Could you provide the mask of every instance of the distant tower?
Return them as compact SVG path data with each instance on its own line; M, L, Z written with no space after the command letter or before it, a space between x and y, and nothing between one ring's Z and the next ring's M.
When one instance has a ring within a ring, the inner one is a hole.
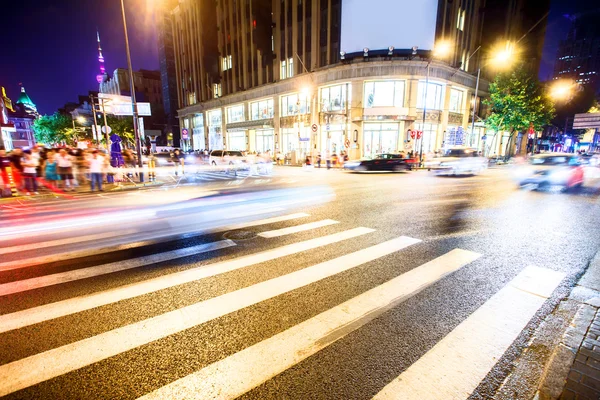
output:
M104 63L104 58L102 54L101 42L100 41L99 33L97 30L97 35L98 55L99 53L98 59L100 66L100 72L101 73L96 76L97 81L99 84L103 82L105 78L106 75Z

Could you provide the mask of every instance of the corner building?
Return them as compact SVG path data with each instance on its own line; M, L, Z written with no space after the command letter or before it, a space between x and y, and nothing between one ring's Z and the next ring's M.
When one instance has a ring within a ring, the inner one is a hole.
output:
M169 11L172 17L180 127L188 132L188 140L182 139L183 149L222 149L282 153L293 163L300 163L308 155L346 150L352 160L382 152L415 151L432 152L449 144L449 138L461 134L466 145L484 149L481 97L486 97L488 82L481 78L475 99L476 76L483 50L475 51L482 44L484 0L438 1L434 38L452 43L450 53L440 60L432 58L432 51L416 49L369 49L368 54L345 54L341 47L342 16L345 0L181 0ZM474 135L470 134L473 105L476 109ZM423 131L422 139L411 138L410 130ZM398 15L398 24L411 15ZM504 150L493 148L489 154ZM376 20L372 29L378 29Z

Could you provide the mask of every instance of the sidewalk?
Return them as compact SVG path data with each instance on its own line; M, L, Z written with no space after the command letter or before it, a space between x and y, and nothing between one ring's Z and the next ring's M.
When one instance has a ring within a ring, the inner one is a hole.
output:
M586 271L569 295L569 300L573 299L580 302L576 313L553 352L542 376L542 380L535 398L540 400L561 399L567 400L576 399L600 399L600 252L598 252Z

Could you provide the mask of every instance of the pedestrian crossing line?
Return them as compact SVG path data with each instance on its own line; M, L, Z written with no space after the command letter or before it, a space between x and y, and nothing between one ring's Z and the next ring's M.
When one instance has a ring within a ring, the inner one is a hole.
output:
M480 254L460 249L455 249L443 255L299 324L280 333L154 391L140 398L145 400L158 399L233 399L245 393L316 353L355 330L363 326L385 312L429 286L480 257Z
M0 315L0 333L2 333L46 321L147 294L217 275L313 249L374 232L373 229L361 227L321 237L287 245L234 259L210 264L112 289L47 304L8 314Z
M166 238L180 236L184 238L205 234L215 233L238 229L303 217L308 216L308 214L301 213L291 214L291 215L222 226L211 228L197 229L196 224L190 224L188 219L188 224L168 230L153 231L131 237L125 237L120 234L114 237L113 243L105 243L100 247L77 250L70 250L43 256L21 259L0 263L0 272L31 267L33 266L80 257L103 254L117 251L130 249L144 246L154 244ZM241 218L281 211L284 209L278 208L270 208L268 209L256 210L240 214L230 214L226 218ZM70 244L78 243L80 237L75 237Z
M257 235L266 238L271 238L278 237L282 236L314 229L339 223L339 221L329 219L325 219L327 220L323 220L304 224L270 231L260 233Z
M374 397L377 400L399 399L406 400L419 400L427 398L432 400L467 399L498 361L539 309L565 277L564 273L536 267L528 267L486 302L431 349Z
M420 240L407 237L401 237L382 243L266 281L135 323L0 366L0 397L53 378L174 334L291 291L300 288L374 260L420 242ZM364 233L373 231L366 228L358 228Z
M220 241L203 244L186 248L174 250L122 261L48 275L23 280L0 284L0 297L59 284L98 276L127 270L158 263L230 247L237 245L232 240L222 240Z

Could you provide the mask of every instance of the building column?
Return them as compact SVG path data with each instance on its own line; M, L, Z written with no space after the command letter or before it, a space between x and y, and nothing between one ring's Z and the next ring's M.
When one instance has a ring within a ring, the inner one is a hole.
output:
M349 121L348 126L347 137L351 144L348 150L348 155L350 159L360 159L363 146L364 135L363 134L363 124L362 120L363 116L363 105L362 103L364 95L364 81L362 80L351 82L351 101L349 105L349 110L348 115ZM357 142L354 141L356 135Z
M436 138L436 142L434 148L436 150L442 147L442 143L444 139L444 132L446 132L448 128L449 112L450 97L452 85L446 85L444 99L443 104L438 131Z
M282 146L282 142L280 124L280 96L276 94L273 98L273 122L274 136L275 134L274 141L275 149L273 149L275 155L276 154L281 151Z
M221 125L222 141L223 149L226 150L228 149L228 142L226 126L226 119L225 115L226 111L224 107L220 107L221 113Z

